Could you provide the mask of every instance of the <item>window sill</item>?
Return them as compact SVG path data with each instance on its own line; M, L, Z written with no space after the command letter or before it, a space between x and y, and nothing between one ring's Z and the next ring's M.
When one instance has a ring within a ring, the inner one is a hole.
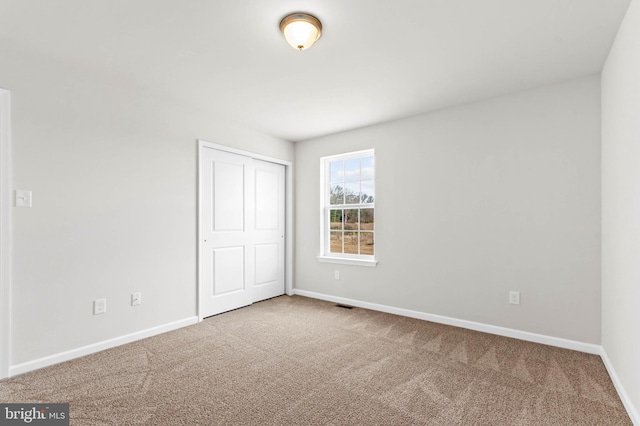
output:
M324 256L318 256L317 258L319 262L327 263L331 263L351 265L359 266L372 267L376 267L378 262L379 261L373 260L356 259Z

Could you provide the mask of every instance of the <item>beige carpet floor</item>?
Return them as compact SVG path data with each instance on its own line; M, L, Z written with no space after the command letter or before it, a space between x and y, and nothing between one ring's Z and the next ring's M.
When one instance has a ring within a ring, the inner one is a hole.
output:
M207 319L199 324L12 378L0 382L0 402L70 402L71 425L505 425L631 425L630 421L599 357L582 353L356 308L348 310L327 302L296 296L283 296Z

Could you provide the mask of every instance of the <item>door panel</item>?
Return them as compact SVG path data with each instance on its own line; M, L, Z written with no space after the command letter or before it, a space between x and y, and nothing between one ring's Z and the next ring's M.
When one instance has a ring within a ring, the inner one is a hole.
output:
M280 212L279 205L283 202L280 199L278 174L274 172L257 169L255 173L256 197L256 213L255 217L256 221L255 226L255 230L278 230L279 220L278 222Z
M201 230L201 302L202 316L206 317L237 308L268 298L284 294L285 285L284 278L284 166L218 150L206 148L201 151L201 222L203 226Z
M256 275L255 284L257 286L271 283L278 280L278 262L279 248L278 244L273 243L269 244L255 245L255 271Z
M213 163L213 206L214 212L212 216L213 222L212 230L217 231L230 230L241 231L245 227L243 222L245 209L244 202L244 164L232 164L218 161Z
M245 289L244 270L244 247L231 247L229 248L221 248L213 250L213 284L212 286L213 292L212 296L220 295L231 292L243 291Z

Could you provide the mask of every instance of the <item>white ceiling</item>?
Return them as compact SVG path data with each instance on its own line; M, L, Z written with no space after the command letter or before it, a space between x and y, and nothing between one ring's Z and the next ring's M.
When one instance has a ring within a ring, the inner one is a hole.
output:
M600 72L630 0L234 0L0 0L0 44L52 59L104 79L138 85L253 128L284 139L298 141L516 91ZM289 46L279 31L279 20L288 13L300 11L312 13L323 22L323 37L309 50L300 53Z

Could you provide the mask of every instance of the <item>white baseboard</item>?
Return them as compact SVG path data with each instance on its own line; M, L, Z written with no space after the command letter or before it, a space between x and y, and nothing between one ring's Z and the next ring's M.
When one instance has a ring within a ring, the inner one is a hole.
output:
M600 355L622 402L632 422L636 426L640 426L640 414L632 402L629 396L626 392L603 346L601 349Z
M434 322L487 333L564 348L597 355L601 353L601 345L592 344L544 335L476 322L464 320L428 313L361 301L303 290L294 289L294 293L298 295L377 311Z
M174 330L198 323L198 317L194 316L137 332L63 352L12 366L9 369L9 377L11 377L56 364L67 361L101 351L128 343Z

